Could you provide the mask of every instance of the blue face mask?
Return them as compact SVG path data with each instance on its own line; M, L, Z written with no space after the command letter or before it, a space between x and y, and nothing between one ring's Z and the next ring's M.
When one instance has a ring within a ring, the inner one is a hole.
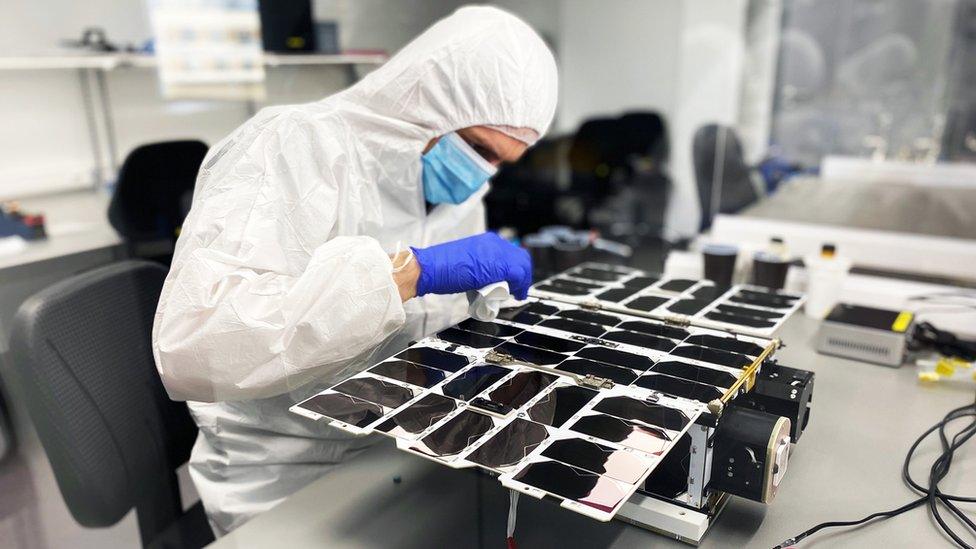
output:
M453 132L442 137L422 158L422 180L426 202L434 204L448 203L461 204L481 187L497 172L497 168L488 162L457 134Z

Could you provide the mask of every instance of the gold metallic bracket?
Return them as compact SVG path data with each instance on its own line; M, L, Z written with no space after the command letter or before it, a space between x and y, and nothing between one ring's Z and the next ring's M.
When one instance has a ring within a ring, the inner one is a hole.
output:
M717 415L720 415L723 407L737 395L741 387L745 385L746 392L752 389L755 384L757 374L763 362L772 355L781 344L780 339L772 339L766 347L752 363L744 369L738 380L717 400L722 406L717 409ZM712 401L709 405L710 410L716 401Z

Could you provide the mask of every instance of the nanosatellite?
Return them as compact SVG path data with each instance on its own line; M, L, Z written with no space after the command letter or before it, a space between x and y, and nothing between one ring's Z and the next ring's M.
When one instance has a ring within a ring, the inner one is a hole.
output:
M394 439L399 449L453 468L481 468L496 476L502 485L533 497L552 499L567 509L602 522L617 518L697 544L732 494L768 503L774 498L787 467L789 452L807 424L814 375L810 372L779 365L773 357L781 342L769 336L802 305L804 296L745 285L722 289L707 281L660 277L627 267L588 262L533 285L527 304L503 310L493 323L469 319L418 342L394 356L291 407L292 412L356 434L378 433Z

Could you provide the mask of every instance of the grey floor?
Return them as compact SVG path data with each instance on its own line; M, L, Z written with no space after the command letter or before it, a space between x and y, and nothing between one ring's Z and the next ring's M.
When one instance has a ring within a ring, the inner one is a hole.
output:
M0 462L0 548L50 549L70 547L74 549L141 548L135 514L131 512L115 525L105 528L86 528L77 523L71 515L61 496L55 477L38 438L17 395L9 395L4 388L15 437L13 452ZM197 499L185 470L180 471L181 489L187 506ZM0 362L6 357L0 356Z
M16 440L13 452L0 465L0 547L35 549L73 548L140 547L138 532L134 514L130 513L116 525L108 528L89 529L81 526L73 519L62 498L52 471L40 442L16 395L7 395Z

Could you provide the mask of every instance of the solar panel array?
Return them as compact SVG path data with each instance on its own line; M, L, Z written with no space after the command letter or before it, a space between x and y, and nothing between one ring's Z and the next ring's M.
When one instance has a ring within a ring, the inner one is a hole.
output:
M526 306L504 310L495 322L467 320L419 342L395 356L292 407L293 412L356 433L376 432L396 439L399 448L452 467L480 467L497 473L503 485L536 497L548 495L560 500L562 506L599 520L609 521L707 407L705 403L724 394L772 341L698 326L676 326L662 321L613 312L586 310L575 304L535 298ZM679 300L705 286L701 283L660 284L642 284L627 301L648 295L643 289L679 288L671 298ZM602 282L621 286L643 275L629 269L621 280ZM543 286L560 283L553 279L535 288L544 292Z
M739 285L726 289L717 288L711 281L663 277L632 268L596 263L585 263L533 285L531 296L580 304L591 304L599 308L658 318L678 316L687 317L697 324L768 337L792 314L802 305L803 295L753 286Z

